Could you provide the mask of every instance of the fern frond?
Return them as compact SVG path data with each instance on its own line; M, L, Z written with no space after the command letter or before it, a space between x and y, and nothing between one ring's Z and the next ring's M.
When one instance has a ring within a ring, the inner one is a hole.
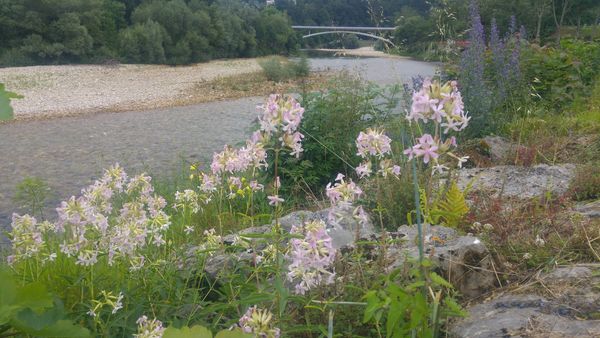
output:
M453 182L445 195L445 198L437 204L438 213L441 217L445 225L452 227L457 227L462 219L469 212L469 208L466 202L464 193L460 190L455 182Z

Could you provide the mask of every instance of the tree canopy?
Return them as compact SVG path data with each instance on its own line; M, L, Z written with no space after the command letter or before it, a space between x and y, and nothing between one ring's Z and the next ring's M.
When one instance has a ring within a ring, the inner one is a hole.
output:
M244 2L230 0L5 0L0 0L0 65L19 65L90 62L98 62L115 59L126 62L184 64L208 60L214 58L245 57L291 51L295 48L296 42L289 18L282 12L270 7L259 6Z

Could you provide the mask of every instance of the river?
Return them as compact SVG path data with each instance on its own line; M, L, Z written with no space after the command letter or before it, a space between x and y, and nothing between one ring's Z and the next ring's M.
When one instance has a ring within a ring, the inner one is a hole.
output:
M145 171L159 177L169 177L182 168L183 163L198 161L206 163L211 159L213 152L218 151L226 144L235 144L245 139L257 114L255 106L263 101L264 97L252 97L234 100L213 102L190 106L141 111L85 115L44 120L32 120L0 125L0 229L8 227L13 212L25 212L13 200L17 183L27 177L40 177L51 187L51 196L47 199L46 215L54 219L53 208L62 200L79 193L81 189L100 176L104 168L118 162L131 174ZM436 65L402 58L364 58L343 57L339 58L310 58L311 66L314 70L347 70L361 75L364 79L383 85L409 81L411 77L418 75L431 76L436 72Z

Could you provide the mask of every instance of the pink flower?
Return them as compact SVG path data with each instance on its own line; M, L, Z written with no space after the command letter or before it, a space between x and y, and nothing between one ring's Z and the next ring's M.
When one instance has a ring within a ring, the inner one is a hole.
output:
M380 130L368 128L365 132L360 132L356 140L357 151L358 149L357 155L361 156L362 158L366 158L370 156L376 156L380 158L386 154L391 152L391 139L385 135L383 130Z
M284 199L279 197L278 195L273 195L271 196L267 196L267 197L269 201L269 205L276 206L277 206L283 202L284 202Z
M432 159L437 159L439 155L436 152L438 149L437 143L434 140L430 134L425 134L418 139L419 144L415 145L414 151L417 156L423 156L423 161L427 164Z
M438 159L439 155L436 151L438 151L439 147L436 140L429 134L425 134L416 140L419 142L411 148L405 150L403 153L409 155L409 160L415 157L423 157L423 161L427 164L432 160Z
M349 182L344 181L344 175L338 174L335 185L328 183L326 190L326 195L330 200L332 205L334 205L341 201L348 202L352 202L359 198L363 193L361 189L351 180L347 181Z
M355 170L357 174L359 177L360 178L369 177L372 172L371 166L371 162L370 161L366 161L358 166Z

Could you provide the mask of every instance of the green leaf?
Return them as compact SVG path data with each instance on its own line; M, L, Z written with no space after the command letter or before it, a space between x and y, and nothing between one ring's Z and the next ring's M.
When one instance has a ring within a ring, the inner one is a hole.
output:
M59 309L53 308L47 311L41 313L37 313L30 308L26 308L18 312L15 317L11 322L16 327L26 328L30 330L38 331L51 326L56 323L63 318L63 313Z
M454 316L463 317L467 316L467 314L462 308L454 299L450 297L445 297L444 302L448 310L448 315Z
M441 217L446 225L452 227L457 227L464 216L468 213L469 209L465 199L464 193L457 186L456 182L452 182L451 186L445 195L445 199L437 204L437 209L433 213Z
M74 324L68 320L59 320L54 324L43 329L39 330L31 329L33 328L14 326L19 330L24 333L37 337L53 337L76 338L84 338L91 337L89 330Z
M436 273L434 272L430 272L429 276L431 280L434 284L452 289L454 288L452 284L447 281L442 277Z
M53 301L51 296L44 285L37 282L35 282L19 288L16 293L15 303L19 306L23 308L31 308L36 310L53 307Z
M13 279L13 275L8 271L0 268L0 306L6 306L11 305L15 302L16 289L16 285Z
M254 336L255 335L245 333L239 329L234 329L236 330L225 330L218 332L216 336L213 338L253 338Z
M186 326L179 329L171 327L168 328L164 331L163 338L212 338L213 336L211 331L205 327L197 325L190 328Z

